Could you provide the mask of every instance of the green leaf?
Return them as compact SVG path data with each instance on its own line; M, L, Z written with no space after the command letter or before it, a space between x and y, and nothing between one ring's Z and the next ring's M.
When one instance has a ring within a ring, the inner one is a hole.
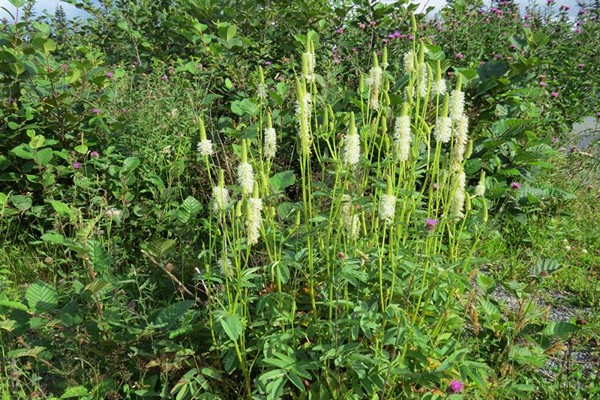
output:
M94 240L88 240L86 248L88 250L88 254L89 260L93 268L96 272L107 273L112 264L112 259L104 247L104 245L98 241Z
M13 309L15 309L23 311L28 311L28 307L22 303L20 302L5 300L0 300L0 307L5 307Z
M23 7L25 5L25 1L27 0L9 0L9 1L14 7L19 8Z
M41 236L42 241L49 243L56 244L64 244L65 242L65 238L61 234L54 232L50 232Z
M45 141L45 137L41 135L37 135L32 138L31 139L29 143L29 147L35 149L42 147Z
M153 256L158 258L162 258L168 254L175 246L177 244L177 240L173 239L167 239L157 238L146 244L144 246L149 253Z
M227 41L230 41L235 35L237 31L237 26L235 25L231 25L227 27L226 38Z
M42 166L46 166L50 161L53 157L53 153L51 148L46 148L41 150L35 154L35 162Z
M269 179L272 188L274 192L280 192L291 186L296 182L296 178L294 172L290 170L282 172L276 174Z
M155 321L156 324L167 324L172 325L180 318L191 308L194 303L191 299L186 301L183 301L172 304L162 309L157 315Z
M74 149L76 152L83 155L87 154L88 150L88 146L83 144L81 145L75 146Z
M27 196L19 195L13 195L15 196L11 196L11 201L16 208L21 211L25 211L30 209L32 206L32 201L31 197Z
M36 313L41 313L48 312L56 308L58 304L58 294L55 288L49 284L39 280L34 282L27 288L26 297L29 307Z
M121 172L122 174L131 172L139 167L140 163L140 162L139 158L135 157L129 157L123 161L123 166Z
M237 100L231 103L231 111L236 114L240 116L246 115L253 116L257 114L259 110L259 107L249 99L245 99L241 101Z
M45 350L46 350L46 348L41 346L36 346L32 348L21 349L17 349L9 351L7 355L10 358L33 357L36 357Z
M50 203L56 213L62 216L71 217L73 214L68 204L55 200L49 200L48 202Z
M20 158L24 159L33 160L35 157L30 147L26 144L21 144L11 150L11 153Z
M177 212L177 217L181 222L186 223L190 221L194 217L202 210L202 204L196 199L192 196L188 196L182 203L180 207Z
M239 316L230 314L228 314L221 318L220 322L225 332L229 338L233 341L237 340L243 331L243 327Z
M553 321L548 324L544 330L544 334L548 336L564 336L572 334L578 331L579 327L574 324L562 321Z
M562 268L562 265L553 259L543 258L537 262L535 266L532 267L531 272L531 276L546 276L555 272Z
M85 387L81 386L78 386L69 388L59 397L62 399L79 397L84 396L88 396L89 394L88 390Z

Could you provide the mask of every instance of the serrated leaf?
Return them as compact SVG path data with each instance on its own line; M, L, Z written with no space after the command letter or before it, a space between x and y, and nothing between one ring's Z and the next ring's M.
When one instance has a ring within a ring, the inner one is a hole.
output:
M198 200L191 196L188 196L182 203L177 213L177 217L181 222L186 223L188 222L202 210L202 204Z
M543 258L538 261L536 265L532 267L531 271L531 275L536 276L546 276L553 273L562 268L562 265L557 262L557 261L553 259Z
M188 301L183 301L172 304L162 309L157 315L155 322L157 324L167 324L171 325L184 315L191 307L195 303L191 300L186 300Z
M58 304L58 294L55 288L49 284L39 280L34 282L27 288L26 297L29 307L36 313L41 313L48 312L56 308Z
M175 246L177 242L175 239L165 239L159 238L153 240L149 243L146 244L146 248L149 253L153 256L158 258L162 258L168 254Z
M238 315L226 314L220 321L221 325L229 338L233 341L237 340L243 331L243 327L240 319Z
M28 311L28 307L24 304L20 302L5 300L0 300L0 307L6 307L8 308L15 309L23 311Z
M20 211L24 211L29 210L32 206L32 201L31 197L22 195L13 195L15 196L11 196L11 201L16 208Z
M94 240L88 240L87 242L86 249L88 250L88 254L89 260L93 268L96 272L107 273L112 264L112 259L104 247L104 245L98 241Z
M52 149L48 148L46 148L39 151L35 154L35 160L39 165L44 166L48 165L48 164L53 157L53 153Z
M17 146L11 150L11 153L20 158L24 159L33 160L35 157L30 147L26 144L22 144L18 146Z
M121 173L128 173L138 168L141 162L140 162L139 158L135 157L129 157L123 161L123 166L121 170Z

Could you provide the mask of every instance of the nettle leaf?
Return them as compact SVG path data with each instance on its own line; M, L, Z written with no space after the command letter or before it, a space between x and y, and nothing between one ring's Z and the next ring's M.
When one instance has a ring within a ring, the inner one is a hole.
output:
M55 288L49 284L39 280L34 282L27 288L26 297L29 307L36 313L41 313L48 312L56 308L58 304L58 294Z
M177 212L177 217L181 222L186 223L190 221L194 217L202 210L202 204L196 199L192 196L188 196L182 203L180 207Z
M195 302L191 300L186 300L188 301L183 301L172 304L162 309L157 315L155 321L156 324L167 324L171 325L184 315L192 306Z
M168 254L175 246L177 244L177 240L173 239L167 239L157 238L148 243L144 246L149 253L153 256L158 258L162 258Z
M278 173L269 179L271 185L274 192L278 192L282 191L291 186L296 182L296 178L294 172L290 170Z
M103 244L95 240L88 240L86 248L87 248L89 260L94 270L98 272L108 272L108 270L112 264L112 259L104 247Z

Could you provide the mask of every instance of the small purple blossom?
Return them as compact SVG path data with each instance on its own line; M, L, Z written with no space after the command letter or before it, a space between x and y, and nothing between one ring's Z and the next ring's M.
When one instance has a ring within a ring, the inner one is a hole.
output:
M401 35L400 31L396 30L397 31L394 31L392 35L393 35L394 38L400 38L401 36Z
M543 88L547 86L547 83L545 81L541 81L539 84L540 87L544 87Z
M512 189L517 190L521 188L521 184L517 182L512 182L510 186L511 186Z
M359 29L364 30L366 28L366 24L361 22L359 22L358 25Z
M435 219L426 218L425 223L425 228L427 231L431 231L435 229L435 227L439 224L439 220Z
M268 66L272 65L272 62L268 60L264 62L265 67L266 66Z
M600 112L597 112L596 117L599 118L600 118Z
M112 71L108 71L106 74L106 77L110 79L112 79L114 77L114 73Z
M414 39L414 35L411 34L407 36L408 40L413 40Z
M531 18L529 14L526 14L522 17L526 20L529 20Z
M93 150L95 151L92 151L90 152L90 156L93 158L98 158L100 154L98 153L100 152Z
M585 64L581 63L579 65L578 63L578 68L583 69L585 66Z
M552 143L556 143L558 142L558 138L556 137L552 137L551 139Z
M168 81L168 78L166 74L163 74L161 78L161 80L165 82Z
M559 93L557 92L552 92L551 95L552 98L555 99L559 97Z
M80 168L81 166L82 165L78 162L73 162L72 164L72 168L76 170Z
M337 29L336 32L336 33L341 34L345 33L344 32L344 29L341 27Z
M97 115L99 115L101 111L101 110L97 108L94 108L91 110L92 114Z
M68 66L66 64L62 64L61 63L60 68L63 72L66 72L68 70Z
M376 26L377 24L378 23L374 20L373 20L369 22L369 25L372 27Z
M464 57L465 56L461 53L456 53L455 56L456 59L459 60L463 59Z
M450 382L449 387L449 391L453 393L459 393L463 391L464 385L461 381L454 379Z

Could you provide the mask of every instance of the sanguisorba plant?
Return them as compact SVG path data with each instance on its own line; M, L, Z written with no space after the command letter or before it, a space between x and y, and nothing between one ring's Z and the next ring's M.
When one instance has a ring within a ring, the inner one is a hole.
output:
M335 112L321 93L313 43L307 39L300 75L296 77L295 129L297 169L271 175L278 144L277 129L266 100L263 70L259 70L259 108L256 135L248 135L232 149L238 158L234 169L217 164L215 153L221 152L209 142L201 122L200 151L213 184L212 213L208 223L209 237L199 257L203 266L197 278L205 290L214 351L226 372L240 379L239 394L247 398L263 394L269 399L307 391L318 398L334 398L351 392L360 398L410 396L413 390L439 391L452 380L465 380L486 389L479 364L472 362L462 344L466 330L459 300L468 281L464 274L487 216L484 186L468 188L463 165L471 152L461 75L450 91L439 62L430 58L427 46L417 39L416 24L413 20L414 39L401 67L391 68L385 48L380 56L374 54L370 70L360 77L355 99L345 112ZM281 190L292 183L296 174L300 188L298 198L286 199ZM405 83L393 87L394 79Z

